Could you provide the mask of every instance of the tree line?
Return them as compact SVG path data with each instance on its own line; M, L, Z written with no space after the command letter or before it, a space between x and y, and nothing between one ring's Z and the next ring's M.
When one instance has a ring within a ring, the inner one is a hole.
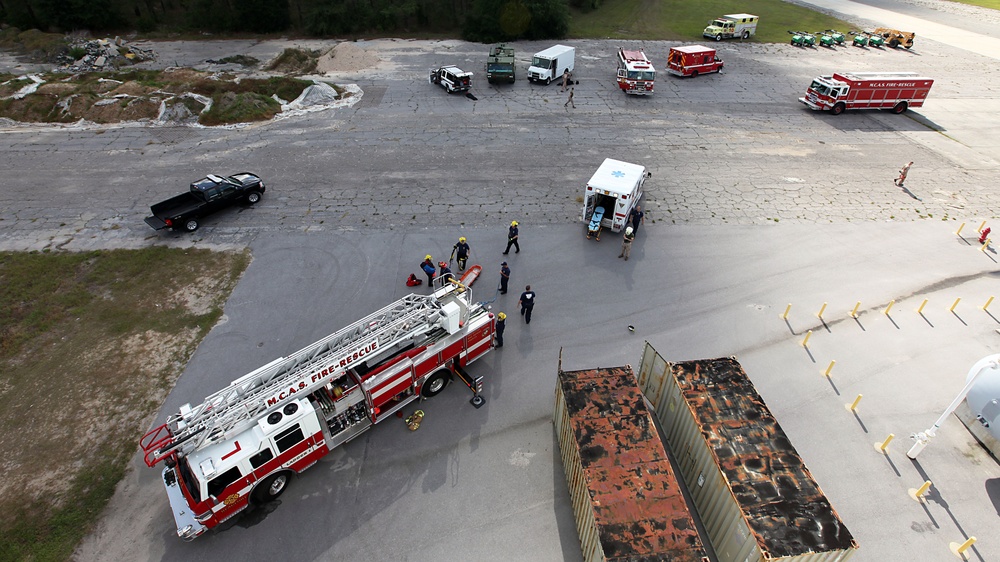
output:
M215 34L251 33L295 33L320 37L339 37L402 34L408 35L441 34L473 41L487 42L564 37L568 31L571 5L576 9L585 10L596 8L600 0L0 0L0 23L20 29L37 29L49 32L87 31L93 33L130 32L205 32Z

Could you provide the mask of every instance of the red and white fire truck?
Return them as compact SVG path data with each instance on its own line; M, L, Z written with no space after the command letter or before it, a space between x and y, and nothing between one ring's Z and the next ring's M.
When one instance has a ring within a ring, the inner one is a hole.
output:
M654 66L647 58L643 50L627 50L619 47L618 58L617 81L619 86L626 94L645 95L654 93L655 72Z
M855 73L836 73L831 76L821 76L814 79L807 90L806 96L798 100L813 110L826 110L837 116L847 109L890 109L897 114L904 113L909 107L922 107L933 83L933 79L920 76L912 72L857 72Z
M722 71L724 63L717 55L715 49L698 45L686 45L671 48L669 52L667 70L669 74L684 77Z
M148 467L165 460L162 476L179 535L188 541L238 514L252 503L263 503L278 497L285 489L292 474L302 472L339 445L344 444L419 398L437 395L457 375L473 392L472 405L482 406L482 377L472 378L462 369L491 350L496 320L485 304L471 301L471 289L454 282L425 295L411 294L287 357L280 358L236 380L195 407L186 404L164 424L148 432L140 442Z

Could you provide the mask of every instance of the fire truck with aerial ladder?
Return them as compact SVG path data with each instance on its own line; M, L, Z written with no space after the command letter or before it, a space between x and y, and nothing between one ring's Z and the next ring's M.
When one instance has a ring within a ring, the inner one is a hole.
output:
M897 114L903 113L909 108L922 106L933 83L933 79L921 76L913 72L856 72L854 73L836 73L831 76L820 76L815 78L808 87L805 97L799 98L800 102L813 110L826 110L833 114L838 115L849 109L888 109Z
M655 72L654 66L647 58L642 49L634 50L627 50L619 47L618 56L617 81L619 86L626 94L645 95L654 93Z
M470 288L453 280L428 295L411 294L287 357L279 358L238 379L197 406L184 405L163 424L144 435L140 443L148 467L164 461L162 478L180 537L189 540L233 517L250 505L274 500L285 490L291 476L310 467L336 447L351 440L414 401L439 394L455 375L473 391L472 405L481 407L483 377L473 378L462 369L492 350L495 320L486 303L473 302Z

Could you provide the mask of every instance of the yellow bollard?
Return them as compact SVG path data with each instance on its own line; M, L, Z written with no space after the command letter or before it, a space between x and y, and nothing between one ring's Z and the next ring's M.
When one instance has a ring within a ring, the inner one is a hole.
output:
M832 369L835 364L835 360L831 360L831 361L827 368L823 374L824 376L829 377Z
M958 229L955 233L955 235L961 236L961 234L960 234L965 225L964 221L963 223L961 223Z
M786 308L783 315L782 316L783 319L787 320L788 315L791 307L792 306L791 303L789 303Z
M858 301L852 310L850 314L851 318L857 318L857 313L859 306L860 308L861 301Z
M891 300L887 307L884 309L883 314L888 316L891 309L894 304L895 300Z
M827 306L827 302L824 302L821 308L817 314L817 317L821 319L824 312Z
M953 542L949 544L951 550L955 555L960 557L966 559L965 551L973 545L977 540L975 536L970 536L966 541L960 544Z
M928 299L925 298L920 306L918 307L917 312L922 315L922 311L925 306L928 302Z
M985 219L979 226L977 229L977 233L981 233L986 224L986 223Z
M804 347L808 347L808 341L813 331L809 330L806 335L803 341L802 342L802 346Z
M850 404L846 404L847 409L853 412L855 412L863 396L862 394L858 394L855 400Z
M990 245L991 239L988 238L985 242L981 247L981 251L986 251L986 250Z
M876 442L874 445L875 449L883 454L887 454L887 449L890 443L894 438L894 434L890 433L886 439L881 443Z
M983 310L987 310L990 305L993 301L994 300L994 296L991 296L982 307Z
M960 296L958 299L957 297L953 304L949 309L950 312L954 312L955 309L959 303L961 299Z
M922 484L916 490L913 494L918 500L922 500L924 495L930 489L931 485L931 481L927 480Z

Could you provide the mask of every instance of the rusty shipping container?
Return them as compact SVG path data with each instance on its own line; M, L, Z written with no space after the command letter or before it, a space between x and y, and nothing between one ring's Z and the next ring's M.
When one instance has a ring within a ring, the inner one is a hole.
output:
M711 544L720 562L754 562L763 560L787 562L834 562L846 560L856 552L858 544L840 518L735 358L725 358L669 363L647 343L640 368L639 385L653 406L663 428L667 443L675 457L681 477L687 486Z
M588 561L644 561L707 562L703 546L664 448L631 368L630 366L567 372L560 370L555 391L556 397L554 420L584 558Z

